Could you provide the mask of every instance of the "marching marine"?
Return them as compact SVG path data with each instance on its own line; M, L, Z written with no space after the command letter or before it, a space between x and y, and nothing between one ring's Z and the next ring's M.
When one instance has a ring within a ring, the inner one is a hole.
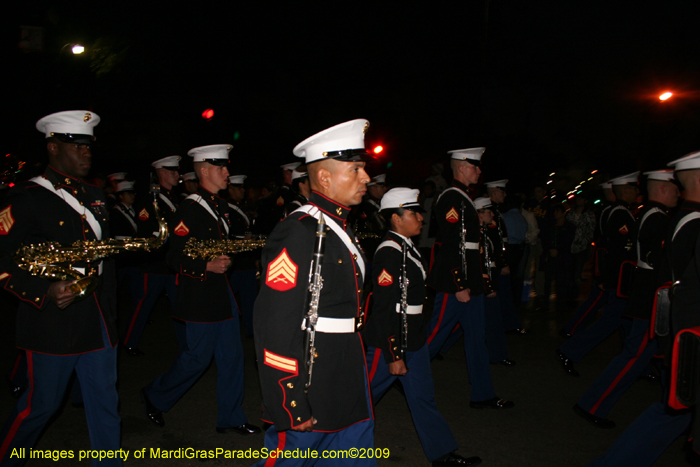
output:
M246 435L260 433L260 428L250 424L242 408L244 389L244 363L237 306L226 275L232 259L223 254L210 259L201 257L195 252L190 255L184 250L188 240L228 240L230 233L227 202L216 194L228 186L228 155L231 145L211 145L192 149L187 154L194 158L194 164L200 183L198 192L189 196L183 203L173 218L171 239L167 257L168 265L178 272L178 285L173 316L185 323L187 349L181 352L170 369L142 390L141 394L146 406L146 417L161 428L165 423L162 413L171 409L207 369L214 357L216 361L218 416L216 426L217 433L231 432Z
M128 321L122 341L127 354L136 357L145 353L137 347L149 317L161 294L165 293L173 308L176 292L176 276L167 265L165 259L168 246L167 243L143 258L140 266L141 274L133 280L131 289L134 308ZM138 234L139 238L151 238L159 235L159 219L169 224L178 207L172 191L179 181L179 164L180 156L169 156L152 162L153 171L157 180L157 187L151 187L156 193L149 193L136 209ZM181 348L184 344L184 329L181 323L174 322L175 332ZM156 214L152 196L156 196L159 213Z
M17 347L26 350L28 385L2 431L0 457L3 466L23 465L26 459L10 456L14 449L33 447L46 424L61 406L71 376L76 373L82 389L92 450L119 450L121 418L118 413L117 374L116 362L117 350L115 279L113 262L106 260L91 262L72 262L72 268L85 276L99 277L99 283L95 292L86 292L87 296L79 302L71 289L75 281L65 280L54 282L21 269L13 259L19 246L55 242L65 245L78 241L93 241L109 238L108 214L103 190L82 181L91 168L91 146L94 142L93 129L100 121L100 116L88 111L65 111L49 115L37 121L36 128L45 135L49 162L44 174L18 185L11 191L0 212L0 285L20 299L16 328ZM101 465L121 465L121 459L107 459Z
M434 389L422 310L425 297L425 282L426 274L421 261L421 254L410 239L420 234L423 219L418 198L419 191L407 188L394 188L385 194L381 202L381 212L390 228L375 254L372 275L374 302L364 335L367 343L367 358L373 400L378 401L397 379L401 382L417 432L427 458L437 467L457 465L470 466L481 464L481 459L477 457L466 459L454 453L458 445L447 423L438 410L434 397Z
M366 153L363 136L369 124L366 120L358 119L337 125L308 138L294 148L294 155L305 158L312 190L308 203L278 224L268 239L262 254L263 283L255 305L254 322L256 350L263 398L263 420L272 424L265 436L265 447L269 449L321 448L328 447L334 449L373 448L373 419L363 344L359 333L363 323L363 284L366 272L365 259L348 223L349 208L361 202L369 178L364 169ZM346 465L376 465L376 459L349 459ZM304 460L278 459L281 465L304 465ZM316 465L337 465L335 460L321 460ZM312 257L316 267L311 268Z
M428 284L437 291L433 315L428 325L428 344L431 358L435 357L456 325L460 324L464 332L464 343L468 370L471 382L470 408L506 409L513 407L515 403L495 396L489 365L489 357L485 342L485 311L483 269L480 258L480 225L476 207L468 194L468 186L477 183L481 173L480 164L485 148L474 148L450 151L451 165L454 177L452 186L442 192L434 209L439 228L436 242L437 252L428 279Z

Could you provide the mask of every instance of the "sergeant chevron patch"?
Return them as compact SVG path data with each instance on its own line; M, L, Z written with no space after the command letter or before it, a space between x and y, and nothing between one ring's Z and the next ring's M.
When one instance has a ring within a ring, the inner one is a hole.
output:
M459 215L454 207L453 207L447 212L446 216L446 220L451 223L455 223L459 221Z
M392 284L393 284L393 278L384 268L378 277L378 284L381 286L388 286Z
M629 233L629 230L626 224L619 229L619 232L623 235L625 235Z
M175 234L179 236L183 236L187 235L190 231L188 227L184 224L184 221L180 221L180 223L175 227L174 232Z
M10 231L14 223L14 219L11 213L11 204L0 212L0 235L7 235Z
M281 356L268 351L266 348L264 351L264 364L279 370L284 371L290 373L298 373L298 364L297 360Z
M143 221L145 221L149 219L149 214L146 208L143 208L139 213L138 218Z
M266 276L266 285L275 290L280 291L285 291L295 287L297 277L298 267L290 258L285 247L275 260L269 263Z

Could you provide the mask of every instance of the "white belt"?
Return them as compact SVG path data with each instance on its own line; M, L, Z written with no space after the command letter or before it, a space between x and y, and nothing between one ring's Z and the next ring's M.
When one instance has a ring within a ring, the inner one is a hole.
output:
M407 308L406 314L411 315L417 315L422 314L422 311L423 305L408 305ZM401 308L400 303L396 303L396 312L399 313L401 312Z
M356 318L338 318L318 317L317 323L314 329L318 332L325 333L352 333L356 332Z
M465 248L469 250L479 250L479 243L477 242L465 242L464 245Z
M489 264L489 268L494 268L496 267L496 263L494 262L490 262Z
M637 263L637 267L639 268L651 270L653 269L649 264L641 260L638 260Z

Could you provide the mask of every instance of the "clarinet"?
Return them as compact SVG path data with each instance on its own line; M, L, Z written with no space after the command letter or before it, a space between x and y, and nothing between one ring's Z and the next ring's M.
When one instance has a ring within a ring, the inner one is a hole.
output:
M402 268L399 284L401 292L400 309L401 320L400 351L403 359L405 358L405 354L408 344L408 327L407 314L408 306L407 299L409 280L408 280L406 264L407 248L407 242L404 240L402 247L402 253L403 257Z
M462 272L465 278L467 277L466 247L466 240L465 215L465 205L463 202L461 205L461 213L460 218L461 222L460 243L460 254L461 260Z
M323 280L321 274L321 269L324 253L326 233L326 225L322 213L320 213L316 230L316 240L309 273L309 280L308 291L306 301L307 305L307 309L305 317L302 323L302 328L305 332L304 360L306 369L306 374L305 391L308 392L312 379L312 371L316 356L315 339L316 326L318 319L318 312L320 293L323 286Z
M487 229L488 227L482 224L481 229L481 233L483 241L484 249L484 265L488 275L490 281L492 281L491 262L491 250L493 247L491 240L488 236Z

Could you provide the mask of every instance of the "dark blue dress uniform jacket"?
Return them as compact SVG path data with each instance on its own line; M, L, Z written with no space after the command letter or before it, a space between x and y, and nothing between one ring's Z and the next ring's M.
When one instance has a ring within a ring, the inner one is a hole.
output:
M621 264L626 260L635 260L634 247L634 241L633 231L635 224L635 219L625 203L618 201L613 206L605 224L605 243L608 250L603 272L604 286L607 289L616 289L618 284Z
M467 187L458 181L454 181L452 186L458 190L446 189L440 196L434 209L439 227L436 242L439 246L428 279L428 285L441 293L454 294L469 287L472 297L484 293L484 287L479 249L470 249L466 250L467 278L462 271L460 248L462 219L461 218L461 205L465 205L465 214L464 225L466 229L466 242L480 243L480 224L476 210L468 198Z
M158 221L153 204L153 195L147 192L135 208L137 228L138 229L137 236L141 238L148 238L156 236L159 229ZM166 263L166 257L168 249L168 244L167 242L160 248L142 255L140 267L142 273L149 274L172 274L175 272L169 268ZM176 211L159 196L157 198L159 211L166 223L170 224ZM177 208L177 204L171 192L161 188L161 194L169 200ZM172 229L170 233L172 236Z
M198 193L217 217L212 216L196 199L185 199L173 217L169 227L171 233L167 258L168 265L177 272L178 293L174 308L174 317L184 321L206 323L217 322L233 318L230 288L228 281L228 274L217 274L206 271L208 259L195 259L184 254L183 250L187 241L191 238L199 240L228 240L228 234L223 224L228 225L228 207L226 201L200 187Z
M393 231L389 231L383 240L393 242L399 249L392 247L383 247L377 250L374 257L372 274L373 288L373 304L364 334L367 345L373 347L381 349L387 363L391 363L402 358L399 346L402 324L401 314L396 311L401 299L400 279L402 272L403 257L401 249L404 240ZM407 254L406 263L406 270L409 281L407 300L408 305L422 306L425 300L425 282L422 269ZM426 334L423 314L407 314L408 334L407 351L417 351L426 343ZM416 249L409 247L408 252L420 262L420 255Z
M38 244L48 242L57 242L68 245L78 240L96 240L96 236L86 219L58 196L32 180L19 184L11 190L0 212L0 286L20 299L17 317L16 343L19 348L42 353L61 355L77 354L104 348L101 328L106 327L112 347L117 344L116 317L115 277L113 260L103 260L103 272L100 278L100 284L95 294L62 310L57 307L46 295L51 282L47 279L32 275L18 267L12 258L20 244ZM101 226L103 240L109 237L108 213L103 192L99 187L92 186L47 168L44 176L56 187L69 189L86 209L91 211ZM73 264L77 267L87 267L85 262Z
M648 264L652 269L643 268L638 265L633 280L632 290L626 306L624 314L635 318L648 320L650 319L657 288L661 286L665 281L670 280L670 276L663 248L670 219L663 204L649 201L638 215L638 222L635 228L635 236L636 240L634 253L636 258L638 247L640 260Z
M334 432L370 418L368 411L365 356L360 333L316 333L317 358L313 368L312 384L307 394L304 389L306 374L304 358L305 333L302 329L309 278L309 271L315 243L317 219L304 213L295 212L279 223L270 235L262 254L262 267L263 279L254 312L255 343L263 398L263 420L275 425L278 432L307 422L312 416L318 420L313 431ZM319 316L333 318L357 318L361 315L363 279L358 262L364 258L355 259L340 238L327 227L324 259L322 265L323 286L320 297ZM327 223L334 222L349 231L347 220L349 209L313 191L308 202L321 210Z

